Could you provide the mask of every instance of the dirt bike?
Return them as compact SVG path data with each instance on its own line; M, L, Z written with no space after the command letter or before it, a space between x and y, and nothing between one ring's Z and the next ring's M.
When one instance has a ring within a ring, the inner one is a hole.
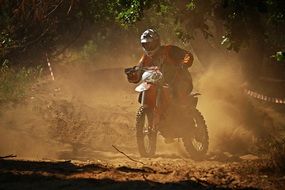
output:
M196 107L197 105L199 93L191 94L187 96L186 100L183 104L177 103L172 96L171 89L168 85L163 82L163 75L157 67L151 67L147 68L142 68L143 72L140 85L134 89L139 93L139 101L141 105L137 113L136 120L136 135L138 148L139 152L142 157L150 157L155 156L158 131L165 139L182 139L185 149L190 155L192 159L197 160L201 159L205 156L208 149L209 142L207 126L203 117ZM131 72L131 68L125 70L125 73Z

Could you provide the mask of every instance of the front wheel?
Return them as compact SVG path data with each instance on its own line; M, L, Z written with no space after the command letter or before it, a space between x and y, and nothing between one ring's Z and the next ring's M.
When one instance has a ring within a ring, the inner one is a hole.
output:
M138 111L136 119L136 131L137 143L139 152L142 157L153 157L156 151L156 146L157 132L154 128L152 124L153 122L153 114L152 110L146 108L142 106L141 106Z
M191 110L191 116L194 122L194 126L192 128L191 135L183 138L183 142L186 150L190 155L192 159L196 160L200 160L204 158L208 150L209 142L208 132L206 123L205 122L204 118L200 112L196 109Z

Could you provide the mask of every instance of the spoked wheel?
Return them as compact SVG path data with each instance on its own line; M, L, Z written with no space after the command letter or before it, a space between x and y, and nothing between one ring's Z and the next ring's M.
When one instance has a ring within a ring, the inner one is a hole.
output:
M157 133L153 128L151 125L152 125L152 119L153 119L152 115L153 115L151 111L146 108L145 109L143 106L139 108L136 119L136 130L137 143L139 152L142 157L152 157L155 153L156 149L156 145Z
M204 118L200 112L196 109L193 109L191 113L191 117L193 118L194 123L194 127L191 128L194 130L192 130L190 135L186 137L183 138L183 141L185 148L190 155L192 159L196 160L200 160L204 158L208 150L209 142L208 132L206 123L205 122Z

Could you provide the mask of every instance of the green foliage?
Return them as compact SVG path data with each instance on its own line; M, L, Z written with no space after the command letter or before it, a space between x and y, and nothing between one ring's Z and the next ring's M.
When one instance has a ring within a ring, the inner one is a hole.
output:
M142 28L149 27L153 27L157 29L171 28L182 42L189 42L195 35L196 31L201 31L205 38L219 38L222 43L227 49L237 51L241 48L251 43L255 43L264 48L268 56L273 54L278 50L284 50L285 38L285 2L278 0L253 0L249 1L245 0L205 0L201 1L195 0L182 1L162 0L157 1L151 0L105 0L69 1L56 0L42 1L42 4L32 0L16 1L2 0L0 6L0 26L2 30L0 36L0 48L3 50L0 59L4 60L5 58L12 59L15 57L13 53L19 54L24 51L19 50L29 51L30 47L45 51L50 49L55 50L58 43L62 45L62 41L70 43L71 39L76 37L84 27L91 25L97 28L95 32L100 32L103 28L107 30L119 24L124 28L136 28L139 32ZM88 44L83 51L88 52L92 45ZM95 39L94 44L99 44ZM219 29L220 33L216 34ZM148 18L144 17L148 14ZM137 23L141 23L140 27Z
M117 18L123 25L128 24L132 24L140 20L140 19L142 15L142 10L143 10L142 6L141 1L137 0L129 1L119 0L118 3L121 8L122 8L117 17Z
M184 31L178 28L177 28L175 32L175 33L177 37L178 38L184 43L189 43L191 39L192 39L194 38L192 34Z
M14 52L17 54L26 53L29 51L50 51L51 50L60 52L62 50L55 47L59 44L62 46L70 44L79 36L86 24L92 24L99 30L102 28L107 28L117 22L116 18L118 14L118 8L122 9L117 5L116 1L106 0L70 1L55 0L43 1L40 4L33 0L15 1L3 0L0 4L0 25L1 29L0 40L0 60L8 59L11 60L15 59ZM42 52L37 53L44 55Z
M187 10L193 11L196 7L194 0L192 0L187 4L186 5Z
M8 66L8 62L9 61L5 60L0 69L0 103L9 102L13 102L22 100L25 97L28 87L40 77L42 72L42 67L40 66L33 68L26 68L24 67L19 70L17 70L13 69Z
M285 60L285 52L279 51L277 52L276 53L276 54L272 56L272 57L276 59L276 61L280 62L284 62Z
M180 25L182 26L178 28L177 36L183 41L189 41L194 35L196 30L200 30L204 35L205 38L213 37L214 35L210 29L210 25L219 28L223 30L223 35L214 37L225 36L221 40L222 44L228 49L238 51L242 47L244 47L251 43L257 43L265 48L269 52L278 48L284 48L285 40L285 3L278 0L269 0L265 1L255 0L250 1L242 0L206 0L202 1L192 0L186 2L161 0L163 1L151 1L151 8L156 6L156 15L167 17L172 25L176 28ZM124 7L119 13L118 19L126 24L132 24L140 20L144 16L144 12L150 8L142 4L150 2L148 1L129 0L131 1L117 1L120 2L128 2L124 4L120 4ZM175 23L171 23L172 17L175 19ZM220 25L214 25L219 22L224 24Z
M158 6L158 10L160 11L157 11L157 15L161 15L161 16L165 15L170 12L172 11L170 6L165 4L161 4L159 5Z
M100 23L104 24L109 23L114 21L117 14L117 9L115 1L109 0L104 0L106 1L100 0L90 0L86 3L86 7L81 11L85 11L83 15L82 13L82 17L88 18L91 22L96 23Z
M0 44L3 48L12 47L15 43L9 34L4 31L2 31L0 35Z

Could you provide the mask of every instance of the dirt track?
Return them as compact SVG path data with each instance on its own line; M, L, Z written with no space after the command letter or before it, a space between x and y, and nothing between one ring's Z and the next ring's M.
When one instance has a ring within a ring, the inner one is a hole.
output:
M33 87L24 107L3 114L1 124L3 133L1 154L8 154L13 153L18 155L17 159L0 159L0 189L136 189L249 189L281 189L285 187L285 175L276 173L268 168L265 162L253 155L242 156L242 154L235 155L224 152L216 152L211 149L205 161L195 162L188 158L182 146L179 142L169 145L163 144L163 139L159 139L157 157L150 159L140 158L137 153L133 126L137 107L136 96L131 86L126 83L125 78L121 75L122 69L96 72L96 79L90 80L90 75L84 76L80 75L53 83L44 81ZM132 161L114 149L113 144L129 156L138 162ZM105 83L95 80L102 77Z
M231 162L227 163L212 161L195 162L191 160L185 159L172 158L162 157L150 159L140 159L144 165L129 160L123 157L118 157L108 161L96 160L83 162L81 161L36 161L14 160L0 160L0 189L82 189L181 189L280 189L284 188L285 182L285 176L274 175L271 171L266 170L259 161L253 161Z

